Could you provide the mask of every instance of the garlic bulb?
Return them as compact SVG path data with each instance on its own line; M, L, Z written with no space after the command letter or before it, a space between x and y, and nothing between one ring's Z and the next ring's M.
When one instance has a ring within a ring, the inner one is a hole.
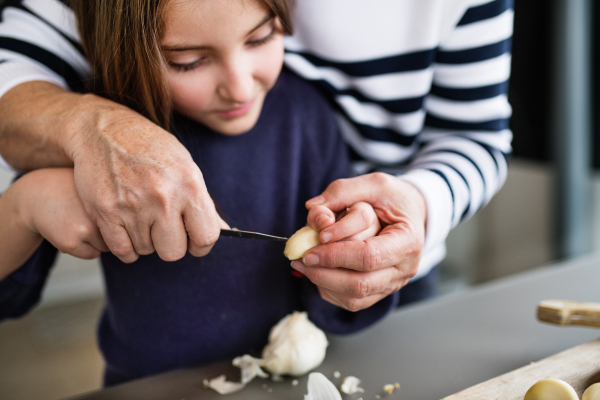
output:
M297 376L302 375L321 364L324 360L326 348L328 344L325 334L311 322L308 319L306 312L294 312L281 320L272 328L269 337L269 342L263 350L263 359L255 358L249 355L245 355L235 358L232 363L241 369L241 383L226 381L225 374L210 380L204 380L204 386L212 389L221 394L227 394L236 392L242 389L257 376L264 378L269 376L260 368L263 367L273 374L272 379L276 380L285 374ZM322 383L320 378L313 378L313 385L316 389L315 397L305 397L310 400L336 400L341 398L334 385L333 388L338 397L323 397L318 394L320 389L325 385L325 391L329 393L330 389L327 385ZM311 380L309 376L309 396L311 392ZM331 385L333 384L323 376L325 380Z
M300 376L317 367L323 362L328 343L325 334L311 322L308 319L306 312L294 312L281 320L272 328L269 337L269 342L263 350L262 358L266 361L261 365L274 375L285 375Z
M308 394L304 396L304 400L343 400L339 392L333 383L326 378L323 374L316 372L309 375L307 387L308 387Z

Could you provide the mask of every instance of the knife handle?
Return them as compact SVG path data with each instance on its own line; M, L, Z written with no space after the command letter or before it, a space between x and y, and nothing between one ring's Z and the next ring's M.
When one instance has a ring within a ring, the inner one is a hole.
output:
M537 318L541 321L564 326L569 325L576 325L594 327L600 327L600 303L584 302L579 302L564 300L546 300L538 303L537 314Z

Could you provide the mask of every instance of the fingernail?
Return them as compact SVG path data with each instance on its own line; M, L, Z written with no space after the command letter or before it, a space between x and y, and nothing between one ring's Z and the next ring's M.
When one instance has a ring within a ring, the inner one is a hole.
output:
M330 218L329 216L325 214L321 214L316 218L316 222L319 227L328 221Z
M321 234L321 239L322 243L327 243L331 240L332 236L332 234L328 232L325 232Z
M305 270L305 267L303 263L299 261L295 260L291 262L291 267L295 270L303 274L304 274Z
M307 201L306 204L311 206L316 205L322 204L325 202L325 198L323 196L319 195Z
M316 265L319 263L319 259L317 255L313 254L307 254L303 259L304 264L309 266Z

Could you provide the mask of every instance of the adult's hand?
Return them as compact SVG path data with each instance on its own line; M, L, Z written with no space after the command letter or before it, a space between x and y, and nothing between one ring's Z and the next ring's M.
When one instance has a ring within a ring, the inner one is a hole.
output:
M206 255L219 237L219 228L227 226L219 217L204 182L202 174L185 147L172 135L132 110L96 96L86 94L81 101L85 105L84 116L91 112L93 117L85 119L66 146L66 152L73 159L77 191L88 213L98 226L110 251L124 262L133 262L140 256L156 251L164 261L173 261L182 258L187 251L196 256Z
M141 255L156 251L163 260L172 261L183 257L188 249L192 255L201 256L209 252L219 235L219 226L227 226L218 216L213 202L207 192L201 173L186 149L170 134L128 108L94 95L85 95L69 92L49 82L33 81L15 86L0 98L0 152L6 161L15 168L25 171L49 167L74 167L76 188L86 210L100 230L109 249L124 262L133 262Z
M351 311L358 311L369 307L404 286L417 271L424 242L427 211L425 201L419 190L405 181L384 173L374 173L353 178L334 181L320 196L306 202L309 213L308 224L320 231L320 241L325 244L310 249L301 260L292 262L292 267L302 273L317 286L322 297L329 302ZM373 222L368 209L363 206L357 209L355 204L363 202L371 206L382 227L378 234L373 233ZM338 213L348 212L341 220Z

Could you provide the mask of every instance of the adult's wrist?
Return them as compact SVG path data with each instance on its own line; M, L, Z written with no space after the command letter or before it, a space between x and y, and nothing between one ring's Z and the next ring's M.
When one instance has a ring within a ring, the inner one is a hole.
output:
M129 110L116 103L93 94L81 94L69 93L74 107L69 107L68 112L60 123L65 123L62 130L64 132L58 136L58 142L60 147L70 161L74 164L78 156L84 153L92 137L106 132L106 128L114 119L118 118L115 114L121 114Z
M12 88L0 98L0 144L1 154L7 164L16 170L27 171L47 167L61 167L72 166L72 162L67 156L60 144L61 137L65 132L64 127L70 116L69 110L76 104L79 95L68 92L56 85L45 81L33 81L20 84Z

